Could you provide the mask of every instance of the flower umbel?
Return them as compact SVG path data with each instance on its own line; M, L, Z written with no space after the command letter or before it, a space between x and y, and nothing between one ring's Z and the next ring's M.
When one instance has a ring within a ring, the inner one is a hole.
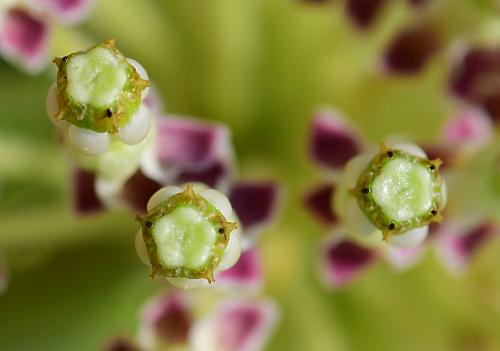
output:
M142 227L142 234L152 268L152 277L157 274L174 278L205 279L210 283L214 281L214 272L227 254L232 231L237 228L237 223L228 221L225 216L230 216L232 209L224 195L209 189L200 190L200 194L195 193L192 184L187 184L183 192L176 192L175 186L164 188L153 195L148 204L148 215L136 217ZM215 202L222 203L222 206L211 202L206 198L207 194L217 198Z

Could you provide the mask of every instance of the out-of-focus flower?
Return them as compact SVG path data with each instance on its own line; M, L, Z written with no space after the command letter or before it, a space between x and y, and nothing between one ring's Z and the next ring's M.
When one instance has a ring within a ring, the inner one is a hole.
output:
M243 251L235 265L228 269L217 273L216 276L216 286L225 290L232 289L237 289L249 291L257 291L262 287L263 281L263 276L261 259L260 254L257 248L250 248L249 250Z
M246 298L219 298L215 308L210 308L207 315L206 301L198 296L188 292L174 291L154 299L147 303L142 312L138 336L138 343L143 350L198 350L208 351L212 350L223 351L257 351L262 350L276 326L278 319L278 308L272 301L266 299Z
M190 343L193 351L254 351L261 350L265 344L276 324L278 315L276 306L272 302L265 300L234 300L230 301L224 301L209 315L201 319L196 321L190 333Z
M500 77L500 47L469 47L460 51L458 56L454 57L453 68L451 75L451 91L459 98L485 109L496 125L498 125L500 118L500 91L498 82Z
M177 345L183 345L187 344L190 330L192 326L194 318L192 308L192 302L188 294L179 292L174 292L154 299L146 304L141 314L140 327L138 337L138 344L145 350L155 350L163 348L167 348Z
M372 25L376 18L377 14L381 11L383 7L387 0L347 0L346 6L346 10L349 16L358 26L362 28L366 28Z
M313 123L310 151L312 159L324 169L331 169L326 173L331 180L313 188L305 198L305 205L332 233L320 246L320 272L322 279L328 286L338 288L344 286L373 264L383 259L397 271L407 269L417 262L426 248L428 243L435 242L439 256L450 262L443 262L447 268L464 268L470 257L482 243L493 236L499 227L485 215L468 220L464 218L457 219L457 211L437 229L433 226L432 236L422 244L426 238L427 231L417 231L416 235L410 234L403 242L393 241L398 235L391 237L388 245L365 237L353 236L352 233L369 233L373 231L373 226L359 210L355 201L346 196L339 196L338 192L353 174L352 168L363 169L372 156L355 157L354 161L332 162L332 160L347 159L352 158L358 150L363 150L361 139L350 125L335 112L323 110L315 116ZM492 126L484 112L478 108L461 106L453 118L447 121L443 127L442 143L426 145L425 149L434 157L440 157L444 153L447 164L443 171L446 179L453 173L460 173L462 167L482 149L490 145L492 138ZM425 155L422 150L408 143L405 148L419 154ZM453 178L453 189L468 186ZM345 165L344 172L339 176L339 168ZM448 197L444 189L443 202ZM350 188L357 182L351 180ZM332 156L330 152L341 154Z
M34 73L39 71L48 63L48 45L50 33L50 27L46 17L35 12L25 7L10 7L6 9L0 9L0 27L0 52L3 57L12 62L18 64L27 71Z
M27 72L36 73L43 69L48 63L48 55L52 23L51 19L54 18L58 21L68 24L72 24L83 19L88 13L93 4L92 0L30 0L26 1L16 0L9 0L0 2L0 54L9 61L19 66Z

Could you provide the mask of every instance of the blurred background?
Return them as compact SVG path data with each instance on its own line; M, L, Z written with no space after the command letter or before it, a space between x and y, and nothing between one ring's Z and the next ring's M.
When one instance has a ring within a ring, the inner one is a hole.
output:
M96 0L84 22L72 27L55 22L51 30L49 57L61 56L114 37L121 52L142 62L161 95L167 112L227 123L231 129L241 177L266 177L280 180L284 189L284 202L276 222L261 236L265 283L263 294L277 300L282 316L265 350L500 350L500 241L492 240L473 258L466 272L457 278L448 274L431 250L426 253L419 265L398 275L385 265L376 265L344 289L333 291L321 284L317 271L318 244L326 232L303 208L302 199L305 191L322 177L309 159L307 147L311 118L316 108L327 105L339 109L354 122L366 137L375 142L395 133L420 142L438 142L444 121L456 113L458 105L449 88L456 45L500 45L500 18L496 1L481 0L373 1L378 7L368 22L353 15L345 1L255 0ZM0 248L6 259L9 275L8 287L0 297L0 350L99 350L116 335L135 335L140 308L151 295L166 288L148 277L149 270L136 257L132 240L138 227L129 211L113 211L82 218L71 211L70 168L45 113L45 95L56 74L52 63L36 75L26 73L15 64L0 59ZM424 27L425 34L406 45L404 57L414 64L390 67L383 57L397 36L412 24ZM487 191L491 201L500 201L498 192Z

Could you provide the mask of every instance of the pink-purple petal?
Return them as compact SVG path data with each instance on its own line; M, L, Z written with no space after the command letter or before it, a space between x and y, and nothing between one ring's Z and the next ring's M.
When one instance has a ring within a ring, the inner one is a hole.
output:
M262 285L262 279L263 281L261 258L259 252L254 247L241 253L240 258L234 266L227 270L219 272L216 277L216 285L223 288L235 288L251 290L258 290Z
M476 48L469 48L457 61L451 75L451 91L458 97L466 100L471 103L480 105L487 111L494 122L497 123L500 121L500 93L497 87L497 83L500 72L500 47L482 48L478 47Z
M223 301L212 314L201 320L197 321L190 336L192 351L258 351L263 349L276 325L278 317L277 307L272 302L265 300L230 300L228 301Z
M73 172L73 196L74 210L80 214L89 214L98 212L103 210L104 206L98 197L95 188L95 180L96 178L95 173L76 168Z
M156 299L148 303L143 309L142 314L139 336L139 341L142 347L146 349L156 349L162 346L184 344L188 341L188 337L193 321L193 317L190 302L185 294L178 292L174 292Z
M124 184L122 191L122 195L124 199L131 208L135 211L141 213L147 213L147 204L151 196L163 186L151 178L149 178L140 171L137 171L134 175L129 178Z
M244 231L250 231L260 227L270 222L277 211L280 194L280 190L278 184L273 181L240 181L233 184L229 192L229 199L242 225Z
M437 27L429 23L423 23L403 29L400 33L395 36L386 49L383 57L384 69L390 73L403 74L412 74L421 71L432 56L440 48L441 40Z
M324 224L328 226L331 226L337 223L338 219L332 207L332 199L335 189L335 185L332 183L327 183L318 186L313 189L306 195L305 200L305 205L309 212L311 213Z
M53 15L62 22L65 23L70 24L78 22L84 19L88 14L90 10L94 3L94 0L31 0L32 2L46 10Z
M366 28L373 24L374 21L386 2L386 0L347 0L346 10L349 16L355 24L362 28Z
M339 169L345 165L350 159L362 151L363 147L360 139L355 130L348 125L347 121L336 112L331 110L320 110L314 117L312 123L310 146L310 155L313 160L322 167L327 169L334 170Z
M331 237L321 249L320 256L320 273L323 280L326 285L332 288L342 288L354 280L366 269L376 262L378 254L375 250L361 245L347 238L343 238Z
M29 72L36 72L42 69L48 62L47 49L48 51L49 25L45 18L40 14L29 11L27 8L10 8L6 13L0 29L0 52L5 58L18 64Z
M410 268L414 266L421 258L424 251L425 245L420 245L420 246L408 248L401 248L393 246L388 246L386 253L386 260L394 270L398 271L402 271Z
M453 226L449 226L437 235L436 242L438 253L444 265L451 271L455 273L459 273L464 270L476 252L488 241L500 233L499 227L491 222L483 222L470 229L465 231Z
M221 189L227 188L227 184L232 176L233 168L225 162L219 161L219 160L203 168L191 169L183 169L172 181L173 183L180 184L188 182L201 182L212 188Z
M481 146L489 142L493 134L493 126L489 118L482 109L475 107L468 107L459 111L459 113L451 119L447 121L443 129L443 136L446 142L458 147L468 146L475 147Z

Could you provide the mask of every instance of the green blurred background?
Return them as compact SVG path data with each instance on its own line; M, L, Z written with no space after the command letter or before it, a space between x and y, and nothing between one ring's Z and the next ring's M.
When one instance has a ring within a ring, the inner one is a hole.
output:
M389 1L372 29L364 32L353 27L339 1L331 5L314 5L292 0L100 0L84 25L72 29L58 27L53 31L52 55L63 55L109 38L116 38L119 49L143 64L162 95L168 112L226 122L231 127L242 178L272 177L280 180L285 188L285 201L276 224L261 237L266 283L264 294L276 299L282 309L281 321L268 346L267 350L420 350L500 350L500 242L494 241L475 258L467 274L459 279L449 277L431 251L416 268L398 275L382 264L375 267L345 289L334 293L321 286L316 272L318 243L326 231L304 212L300 201L305 189L322 178L307 158L306 144L311 114L319 105L334 105L355 121L365 135L375 141L396 132L423 141L436 140L442 121L453 113L455 107L446 90L449 62L445 51L435 56L420 74L405 77L384 75L377 70L381 54L388 41L413 15L405 1ZM0 60L0 248L5 252L10 270L9 288L0 298L0 350L98 350L115 335L135 335L140 307L149 296L165 287L151 281L147 269L135 256L133 239L137 226L129 212L110 212L94 217L80 218L71 212L70 170L45 113L45 93L56 75L53 66L37 77L29 77ZM464 36L473 36L497 20L487 1L445 1L439 19Z

